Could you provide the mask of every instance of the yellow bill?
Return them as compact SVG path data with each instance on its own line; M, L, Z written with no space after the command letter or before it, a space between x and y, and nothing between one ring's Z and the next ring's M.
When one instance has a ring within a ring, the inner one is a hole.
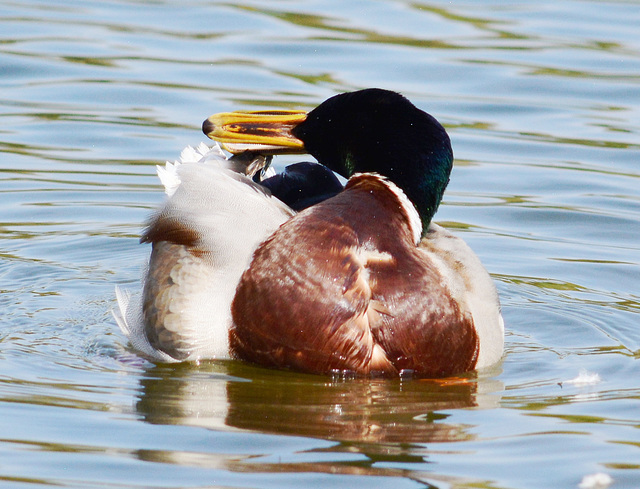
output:
M292 129L307 118L307 113L303 111L281 110L271 110L267 111L240 111L214 114L203 122L202 128L204 133L210 138L219 142L225 150L235 154L249 150L265 154L306 153L303 142L292 134Z

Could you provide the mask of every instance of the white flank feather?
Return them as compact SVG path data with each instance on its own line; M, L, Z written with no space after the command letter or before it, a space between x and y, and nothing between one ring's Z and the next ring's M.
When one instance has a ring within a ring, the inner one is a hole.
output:
M425 236L420 243L420 249L428 254L433 264L438 267L447 287L458 304L472 316L478 337L479 343L479 353L476 365L478 369L490 366L502 358L504 339L504 323L500 310L499 299L495 285L477 256L463 240L435 223L431 223Z
M183 150L178 160L156 168L168 198L149 225L153 228L159 220L178 223L176 233L183 232L183 226L198 233L198 252L194 256L185 245L170 256L156 253L144 275L160 283L173 284L165 316L175 313L174 307L180 310L170 324L165 322L163 327L170 327L180 339L180 347L190 352L187 360L228 357L228 329L231 323L230 307L240 275L248 265L257 246L295 212L243 174L244 167L227 159L217 143L211 147L201 143L197 148L188 147ZM113 314L120 328L137 351L155 360L170 362L176 360L165 352L157 350L147 339L146 328L154 325L145 325L142 308L142 299L116 287L118 309ZM168 263L173 263L171 270L165 271ZM161 289L162 294L169 293L169 289ZM163 278L168 272L171 280Z

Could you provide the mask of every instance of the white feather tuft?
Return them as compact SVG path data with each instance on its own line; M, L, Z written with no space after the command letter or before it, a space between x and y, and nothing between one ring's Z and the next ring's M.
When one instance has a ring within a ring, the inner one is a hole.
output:
M202 142L195 148L188 146L183 149L178 160L173 162L167 161L164 167L160 165L156 166L158 176L165 189L165 193L169 197L173 196L175 192L182 182L178 174L178 167L184 164L212 164L218 166L226 166L227 159L220 146L217 142L211 147Z
M165 167L158 165L156 167L158 177L165 188L165 192L167 196L171 197L179 186L181 182L177 172L177 166L181 164L178 162L170 163L168 160L165 164Z
M613 479L608 474L604 473L598 473L584 476L582 480L578 486L581 489L605 489L613 483Z
M598 373L590 373L583 369L576 378L565 381L566 384L571 384L580 387L586 386L593 385L600 383L601 379Z
M116 286L115 290L118 306L118 310L112 310L112 314L121 330L128 338L131 333L131 328L126 319L127 312L131 298L131 294L129 291L125 290L118 286Z

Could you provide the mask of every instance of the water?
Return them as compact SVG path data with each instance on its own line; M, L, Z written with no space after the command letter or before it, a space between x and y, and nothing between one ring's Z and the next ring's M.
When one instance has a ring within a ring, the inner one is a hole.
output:
M0 487L136 488L154 487L508 488L577 487L585 475L603 473L613 478L612 488L640 488L640 258L638 240L640 232L640 1L443 2L373 1L93 1L1 0L0 11ZM157 367L131 354L111 317L114 284L135 287L149 249L137 243L145 217L162 198L154 165L176 157L184 146L205 140L199 129L202 120L217 111L264 108L311 108L334 93L371 86L399 90L448 126L457 162L437 220L461 235L476 250L498 285L507 325L505 361L487 371L451 382L334 379L271 371L231 362Z

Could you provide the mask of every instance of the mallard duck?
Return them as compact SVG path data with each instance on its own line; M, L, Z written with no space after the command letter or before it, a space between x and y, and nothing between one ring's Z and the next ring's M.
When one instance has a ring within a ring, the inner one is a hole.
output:
M371 89L332 97L308 114L300 111L239 112L214 115L202 124L205 133L239 156L227 159L217 146L185 150L180 161L157 169L169 199L149 221L141 241L152 243L152 252L139 301L118 289L118 323L138 352L159 361L194 361L211 358L238 358L268 366L318 373L345 372L394 376L409 372L419 376L445 376L491 365L502 357L504 328L495 286L475 254L461 240L431 221L447 184L453 159L450 141L442 125L395 92ZM276 177L258 179L260 167L269 164L266 155L309 152L322 164L295 164ZM327 167L349 180L344 191ZM248 158L246 150L258 152Z
M283 213L273 224L274 232L258 246L238 281L231 307L232 323L227 337L230 356L265 366L315 373L351 372L357 375L397 376L408 373L423 377L442 377L488 366L502 358L504 326L495 285L477 257L461 239L432 222L449 180L454 158L449 138L442 124L398 93L374 88L333 96L309 112L236 112L213 115L202 124L204 132L233 152L249 147L268 147L270 152L308 152L320 163L349 180L343 191L294 215Z

